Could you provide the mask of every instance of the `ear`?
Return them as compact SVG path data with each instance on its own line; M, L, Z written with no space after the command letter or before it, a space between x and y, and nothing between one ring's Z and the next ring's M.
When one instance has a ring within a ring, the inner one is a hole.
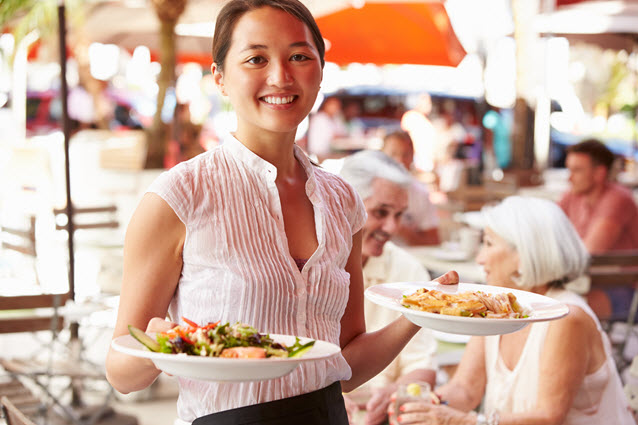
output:
M211 66L211 73L212 73L215 84L222 95L226 96L227 94L224 87L224 83L223 74L215 62Z
M603 165L595 165L594 168L594 178L597 183L603 183L608 180L609 170Z

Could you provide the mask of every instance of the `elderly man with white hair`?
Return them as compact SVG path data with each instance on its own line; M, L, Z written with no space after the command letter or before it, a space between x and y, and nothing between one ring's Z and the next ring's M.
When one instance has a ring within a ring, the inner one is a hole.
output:
M403 281L428 281L430 277L427 271L418 260L390 241L399 228L400 219L408 204L408 190L413 178L401 165L380 151L362 151L345 158L340 175L355 188L362 199L367 213L367 220L362 229L362 250L364 285L365 289L380 283ZM381 373L365 385L372 390L372 396L366 406L366 424L379 424L385 421L387 408L391 395L401 383L424 381L434 385L436 375L433 358L436 348L436 342L428 329L422 329L411 341L396 359ZM400 314L365 300L365 318L368 331L373 331L381 328L395 319Z

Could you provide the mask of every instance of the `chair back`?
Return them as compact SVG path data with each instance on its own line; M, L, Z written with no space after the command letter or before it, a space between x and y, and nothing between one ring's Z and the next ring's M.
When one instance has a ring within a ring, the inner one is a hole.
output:
M638 284L638 250L625 250L602 254L592 255L590 261L588 273L590 277L591 289L604 289L614 287L627 287L636 288Z
M63 318L60 314L60 307L64 306L69 297L68 293L62 294L45 294L10 296L0 296L0 311L9 312L12 314L4 314L0 315L0 334L9 333L45 331L49 330L55 333L59 332L63 328L64 322Z
M2 232L2 248L13 250L32 257L37 257L36 249L35 216L29 216L28 219L29 223L28 228L19 228L0 225L0 232Z
M0 226L0 248L17 252L30 258L33 263L35 285L39 285L39 281L37 261L36 238L36 217L32 215L26 217L27 225L21 227L15 224L7 225L3 223Z
M2 405L2 409L7 425L37 425L24 415L5 395L0 398L0 404Z
M113 204L109 205L90 207L73 207L74 225L74 230L85 229L103 229L107 228L114 229L119 227L119 223L116 218L117 206ZM56 218L56 222L58 222L58 217L64 217L66 222L63 224L56 224L56 230L66 230L68 226L68 220L66 208L55 208L53 211Z
M632 334L638 311L638 250L625 250L591 256L588 273L590 280L590 290L586 297L589 304L609 333L613 331L613 323L622 322L626 325L623 338L613 343L614 356L619 372L632 360L625 357L625 348L629 339ZM614 288L627 288L632 295L628 311L616 312L613 308L610 298L605 291Z

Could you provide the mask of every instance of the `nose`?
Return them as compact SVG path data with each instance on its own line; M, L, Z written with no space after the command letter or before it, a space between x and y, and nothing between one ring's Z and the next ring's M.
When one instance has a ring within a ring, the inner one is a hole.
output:
M268 78L268 84L272 86L279 87L284 87L288 85L292 82L292 75L290 71L288 61L276 61L271 61Z
M400 221L400 217L392 216L388 216L384 221L382 228L383 231L391 236L393 236L397 233L399 226Z
M479 248L479 250L475 259L476 262L480 265L484 265L485 263L485 257L484 253L485 245L483 244L481 244Z

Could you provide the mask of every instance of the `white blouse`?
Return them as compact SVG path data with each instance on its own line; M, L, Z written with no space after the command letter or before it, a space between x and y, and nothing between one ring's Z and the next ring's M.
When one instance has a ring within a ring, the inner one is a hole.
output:
M183 267L178 286L169 308L169 317L178 322L184 317L200 323L219 321L234 323L238 321L249 324L266 333L298 335L339 344L340 322L348 300L350 277L344 268L351 251L353 234L360 230L366 218L363 204L351 186L338 177L312 165L301 149L295 146L295 156L307 173L306 193L314 208L318 247L300 272L289 252L278 191L275 182L277 168L255 154L234 138L229 138L222 146L180 164L159 176L148 190L163 197L186 227L186 236L183 250ZM189 422L200 416L233 408L285 398L321 389L336 381L349 379L352 372L342 355L329 360L304 363L289 375L275 380L238 383L215 383L179 378L178 417Z

